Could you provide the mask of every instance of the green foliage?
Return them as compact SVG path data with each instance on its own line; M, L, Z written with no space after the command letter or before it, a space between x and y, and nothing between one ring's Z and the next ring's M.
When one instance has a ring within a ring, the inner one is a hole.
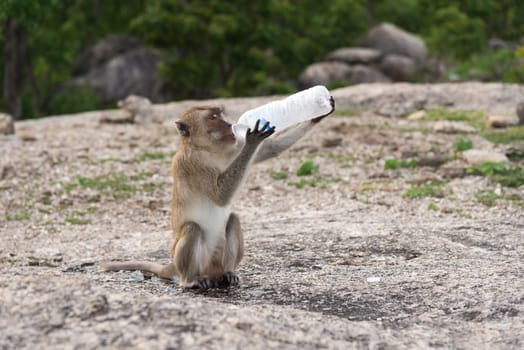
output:
M414 160L398 160L394 158L390 158L385 161L384 168L386 170L395 170L401 168L408 168L412 169L417 167L419 166L418 161Z
M100 109L104 108L100 97L96 94L94 90L84 88L82 89L65 89L60 93L55 95L51 100L48 110L47 110L49 114L54 115L70 113L76 113Z
M270 174L273 179L278 180L283 180L288 178L288 174L287 172L279 171L271 171Z
M320 177L322 178L317 178L307 179L301 178L299 181L295 182L290 182L289 185L291 185L297 188L301 189L307 186L310 187L318 187L322 189L326 188L328 184L332 183L336 183L341 181L341 179L337 178L327 178L329 177L324 178Z
M487 206L494 206L498 200L504 200L517 205L524 207L524 200L520 197L516 195L508 195L501 191L496 191L492 189L487 189L483 190L479 190L476 194L476 199L481 203Z
M313 173L317 173L319 170L318 166L316 166L312 160L307 160L303 162L299 168L296 173L297 176L303 176L312 175Z
M439 209L437 205L433 202L431 202L428 206L428 210L431 211L438 211Z
M473 110L454 110L443 108L437 108L433 109L428 109L428 115L427 120L430 121L443 120L454 121L458 121L465 122L470 125L476 129L481 131L485 129L485 112L481 111Z
M468 138L459 138L455 144L455 150L459 152L469 150L473 148L473 142Z
M70 217L65 219L65 222L69 223L73 225L86 225L91 223L91 220L87 219L82 219L74 217Z
M428 44L431 50L438 54L442 54L443 49L453 52L453 56L462 59L469 57L472 53L480 51L484 48L486 41L484 23L480 18L470 17L455 6L448 6L450 7L441 8L436 11L432 19L428 37Z
M132 31L143 37L151 44L167 48L173 52L172 59L161 68L161 74L179 89L179 98L195 97L253 95L291 92L294 88L292 82L303 67L332 49L349 44L366 30L365 8L359 0L331 0L328 4L311 0L302 1L298 3L278 1L234 2L199 0L188 2L167 0L146 2L144 10L132 22Z
M121 198L127 198L140 191L149 192L154 191L156 187L163 185L161 184L137 184L131 183L131 180L126 175L118 173L111 173L106 175L97 176L90 178L88 177L78 176L75 182L67 183L63 184L65 192L70 192L75 189L92 189L98 191L103 194L110 196L116 199Z
M524 183L524 166L507 167L505 164L496 162L486 162L476 166L470 167L468 170L468 174L474 175L478 175L490 177L493 181L507 187L521 187Z
M31 215L29 211L25 210L14 213L15 214L7 213L5 216L6 220L11 221L24 221L29 220L31 219Z
M444 191L438 184L429 184L417 185L412 187L405 192L403 196L405 198L411 198L438 197L444 197Z
M177 99L277 94L287 94L297 90L296 78L306 65L324 58L326 53L334 49L355 44L371 25L385 21L393 23L424 38L433 53L452 62L461 62L453 73L460 79L499 79L509 82L524 82L524 65L515 64L524 54L524 50L491 52L483 51L488 37L496 37L516 42L524 32L524 2L491 0L473 1L441 0L398 0L366 1L360 0L294 1L152 0L101 1L81 0L2 0L0 4L0 22L13 17L27 30L28 83L23 100L23 117L34 117L49 114L68 113L101 108L101 101L90 91L64 91L64 83L70 80L73 64L81 52L107 35L115 33L129 34L139 37L147 44L164 51L168 60L159 67L160 74L174 87ZM5 40L0 34L0 57L4 57ZM344 86L347 82L340 81L331 83L330 88ZM0 69L0 81L3 73Z
M495 193L495 191L491 189L487 189L489 190L481 190L477 192L476 197L479 202L488 206L492 206L495 205L496 201L497 200L502 198L502 196Z
M481 122L485 115L483 111L467 110L453 110L441 108L428 109L428 120L438 120L459 121L472 122L476 123L480 121Z
M515 83L524 82L524 68L516 66L517 54L511 50L504 49L496 51L483 51L474 55L468 59L461 62L455 70L451 74L455 76L460 80L469 80L474 79L485 80L499 80L510 83Z
M509 128L500 130L487 130L482 133L482 136L488 140L494 143L503 144L507 144L517 142L524 142L524 125L520 125Z

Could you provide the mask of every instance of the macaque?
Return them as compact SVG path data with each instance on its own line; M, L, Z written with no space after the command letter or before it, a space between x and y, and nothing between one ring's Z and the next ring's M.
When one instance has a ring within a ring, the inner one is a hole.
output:
M173 178L173 193L171 222L174 235L174 239L171 248L172 261L166 265L145 261L111 262L102 265L107 271L130 270L139 270L152 273L162 278L170 279L179 275L181 287L203 289L239 285L239 277L234 273L243 256L244 241L239 218L231 209L231 203L252 161L261 161L274 156L288 148L308 131L315 124L327 115L302 123L275 135L275 141L270 137L276 130L267 123L262 126L258 120L253 129L248 129L245 139L241 143L234 135L230 124L224 118L223 111L217 107L200 106L192 108L184 112L176 124L180 137L180 145L172 162Z

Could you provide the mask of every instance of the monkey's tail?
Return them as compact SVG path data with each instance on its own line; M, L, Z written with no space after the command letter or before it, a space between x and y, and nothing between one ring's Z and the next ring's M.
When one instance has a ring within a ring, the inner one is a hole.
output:
M177 275L176 267L171 263L164 265L146 261L129 261L127 262L103 262L99 265L106 271L121 271L119 270L131 271L140 270L138 271L148 272L152 273L161 278L170 279Z

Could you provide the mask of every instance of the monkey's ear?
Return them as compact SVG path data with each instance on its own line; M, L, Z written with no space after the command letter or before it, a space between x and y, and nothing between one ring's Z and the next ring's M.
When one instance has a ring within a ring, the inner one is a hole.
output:
M189 129L187 124L181 121L177 121L175 122L179 133L180 133L181 136L185 137L189 137L190 133L189 134Z

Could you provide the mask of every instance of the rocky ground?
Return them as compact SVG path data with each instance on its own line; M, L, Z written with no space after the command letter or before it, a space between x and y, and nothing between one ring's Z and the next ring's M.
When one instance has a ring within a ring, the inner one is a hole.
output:
M190 101L153 107L157 122L144 125L99 123L101 116L117 112L99 112L16 123L17 134L0 138L0 312L0 349L44 348L75 349L103 348L292 349L412 349L435 348L470 349L521 349L524 345L524 187L509 187L500 177L475 175L471 165L462 159L456 144L470 140L473 148L510 155L506 169L522 167L523 142L517 136L508 144L491 143L493 132L485 129L479 119L492 112L511 113L522 94L522 87L478 83L462 85L367 85L333 91L339 107L336 114L320 123L312 132L283 155L254 166L234 206L241 218L246 239L246 256L240 268L241 287L203 292L182 291L176 284L134 272L103 273L96 264L103 260L148 259L167 263L170 236L169 211L171 188L169 163L178 142L173 122L178 112L198 102ZM461 119L476 128L472 134L435 132L438 119ZM271 98L218 100L234 116ZM411 120L401 117L423 107L431 111L423 120ZM447 111L456 108L481 110L459 118ZM295 173L306 162L312 173L299 176Z

